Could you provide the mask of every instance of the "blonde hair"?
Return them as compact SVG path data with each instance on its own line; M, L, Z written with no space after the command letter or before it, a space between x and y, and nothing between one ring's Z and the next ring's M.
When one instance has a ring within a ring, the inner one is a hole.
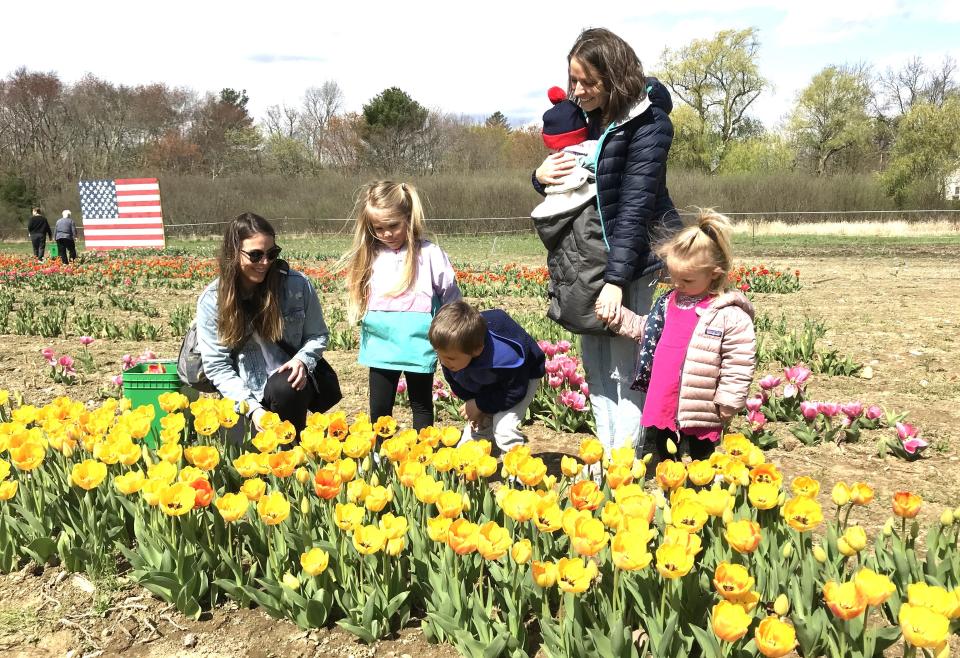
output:
M719 293L728 287L728 275L732 267L732 250L731 245L732 223L727 217L711 209L700 209L695 225L688 226L667 241L656 248L655 253L669 266L684 266L695 269L721 270L722 275L718 274L711 283L710 292Z
M356 220L352 247L338 262L337 269L346 269L346 284L348 295L348 316L351 323L359 321L365 313L369 302L369 286L372 273L372 266L381 243L376 236L372 224L371 210L391 211L405 218L407 225L406 244L407 250L402 277L395 288L387 294L397 296L409 290L417 278L420 252L425 233L425 225L423 207L418 192L413 185L388 181L376 181L364 187L358 195L353 213Z

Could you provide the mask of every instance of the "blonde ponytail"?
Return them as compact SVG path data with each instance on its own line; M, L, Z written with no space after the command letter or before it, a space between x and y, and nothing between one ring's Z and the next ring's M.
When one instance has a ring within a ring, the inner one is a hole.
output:
M713 280L710 291L714 293L727 289L728 284L728 275L732 267L732 224L728 217L708 208L699 210L696 224L686 227L665 243L656 248L657 255L670 267L680 266L701 269L718 270L723 273Z

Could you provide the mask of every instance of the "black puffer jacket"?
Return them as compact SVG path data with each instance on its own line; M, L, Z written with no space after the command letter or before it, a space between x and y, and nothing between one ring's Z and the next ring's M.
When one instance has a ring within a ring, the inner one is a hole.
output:
M662 262L651 252L651 246L678 231L682 225L666 186L667 157L673 138L673 127L668 115L673 108L669 92L655 77L648 80L648 97L635 106L624 121L612 124L601 134L599 112L591 113L588 129L590 139L600 139L596 173L598 194L597 203L608 253L604 281L623 286L662 267ZM545 191L534 176L534 186L540 192Z
M651 245L678 231L681 223L666 186L667 157L673 138L673 127L668 115L672 108L672 101L666 88L656 78L648 78L648 104L643 100L622 124L614 124L601 136L597 166L598 205L609 250L607 266L604 276L606 282L622 286L662 267L662 262L651 252Z

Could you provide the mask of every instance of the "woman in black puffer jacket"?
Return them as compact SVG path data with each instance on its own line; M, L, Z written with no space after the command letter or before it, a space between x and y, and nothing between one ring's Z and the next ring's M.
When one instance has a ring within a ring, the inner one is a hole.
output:
M603 285L596 303L597 318L608 323L619 321L621 305L643 315L648 312L661 265L651 247L679 230L681 223L666 186L666 163L673 136L673 127L668 115L673 106L669 93L658 80L644 77L642 66L631 46L608 30L598 28L582 31L568 56L569 93L587 115L589 138L599 140L596 153L597 205L607 254ZM643 394L629 389L634 367L636 343L621 337L582 335L581 346L598 436L607 449L629 445L638 446ZM557 183L574 168L574 157L561 152L550 155L534 173L534 187L543 194L545 185Z

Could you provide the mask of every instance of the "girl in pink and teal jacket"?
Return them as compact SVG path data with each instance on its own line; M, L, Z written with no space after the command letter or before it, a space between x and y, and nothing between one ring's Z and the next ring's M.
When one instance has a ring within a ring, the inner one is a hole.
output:
M655 445L658 458L666 458L667 439L673 439L678 445L687 444L692 459L708 458L730 418L744 408L755 367L756 347L752 303L739 291L725 292L732 261L730 242L731 226L727 217L705 210L699 216L697 225L686 228L658 249L657 253L666 263L674 289L657 300L649 315L640 316L625 308L610 326L621 335L632 337L640 343L634 388L647 391L642 416L645 442Z
M400 375L405 375L415 430L433 424L433 383L437 362L437 356L427 337L432 318L441 305L460 299L455 273L447 255L436 245L424 239L425 229L422 205L415 188L410 184L383 181L372 183L361 191L355 208L356 224L352 248L344 257L350 321L361 323L359 363L369 368L370 417L372 421L392 413Z

